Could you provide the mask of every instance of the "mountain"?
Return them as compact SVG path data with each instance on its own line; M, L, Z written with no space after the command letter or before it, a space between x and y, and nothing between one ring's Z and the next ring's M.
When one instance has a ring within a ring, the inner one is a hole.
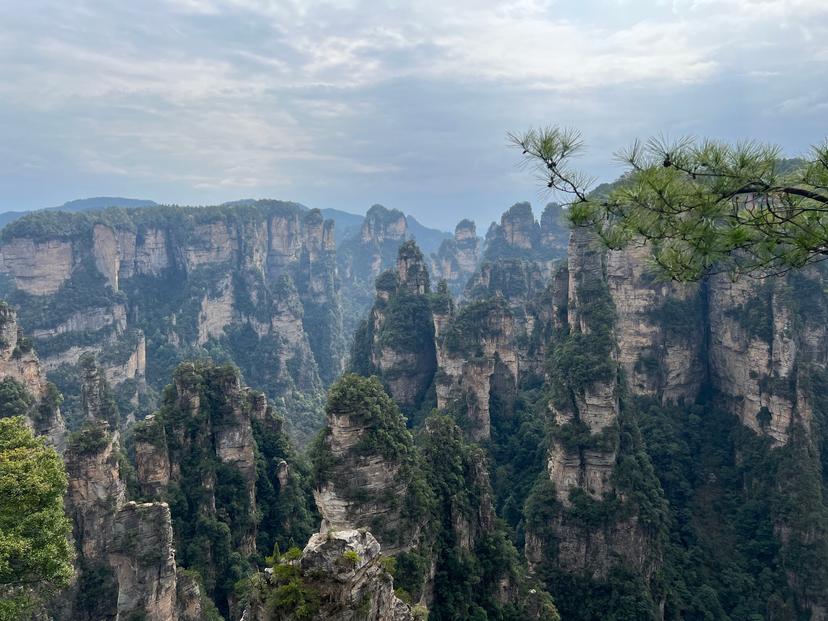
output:
M231 360L240 367L251 384L270 393L290 419L294 432L307 440L320 424L323 387L341 372L346 344L342 329L332 221L297 204L265 201L243 206L220 206L211 208L153 207L75 212L39 211L8 225L0 234L0 265L6 277L0 287L11 304L20 309L19 321L32 337L48 375L64 393L75 394L72 371L82 353L97 354L125 412L151 411L177 362L195 358ZM70 396L64 408L71 425L78 408Z
M46 210L75 212L100 209L112 207L132 208L154 206L158 204L153 201L142 199L137 199L118 197L91 197L93 198L71 200L59 206L46 208ZM8 211L0 213L0 228L32 212L30 211Z
M823 619L828 608L828 327L828 273L820 265L758 279L712 276L695 285L661 281L650 271L646 246L608 252L586 229L566 230L560 206L548 205L537 219L530 205L518 202L489 230L482 248L472 222L465 219L429 258L411 237L406 214L377 205L368 210L357 234L336 245L333 220L295 203L258 201L205 208L158 207L30 214L0 233L0 267L7 304L0 309L0 416L19 415L63 453L68 475L66 507L75 527L76 581L50 601L40 618L217 620L346 619L396 620Z
M133 208L155 206L159 205L155 201L143 199L138 199L118 197L93 197L91 198L71 200L59 206L50 208L52 210L70 211L75 212L91 210L104 209L110 207Z
M409 238L415 240L422 251L427 255L437 251L443 241L452 238L452 234L448 232L427 227L419 223L413 216L407 215L406 222Z
M335 209L327 208L321 210L322 215L327 219L333 220L335 224L335 240L338 248L344 241L359 234L360 229L364 220L364 216L359 215Z

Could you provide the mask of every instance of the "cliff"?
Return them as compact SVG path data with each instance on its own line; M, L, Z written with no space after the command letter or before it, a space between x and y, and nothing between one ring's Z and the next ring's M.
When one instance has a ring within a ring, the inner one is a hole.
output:
M180 563L198 573L204 581L206 592L224 614L234 612L236 604L232 576L249 572L248 559L261 547L265 552L293 537L306 537L310 529L305 496L287 461L292 458L281 422L268 405L264 396L242 385L237 369L226 366L185 363L177 369L159 412L136 426L134 432L136 478L142 496L169 503Z
M298 619L348 621L359 618L368 621L412 621L425 617L413 614L411 607L395 596L392 577L386 568L388 559L381 554L379 544L369 532L356 530L344 530L313 535L300 554L287 555L263 578L255 598L244 613L243 621L269 621ZM288 599L285 595L289 589L296 595Z
M432 275L436 281L445 280L450 290L455 296L461 294L467 281L476 269L480 258L480 241L477 236L475 223L464 218L455 228L454 237L443 241L437 252L431 255L430 259Z
M16 312L4 302L0 300L0 393L0 416L24 416L35 433L46 436L50 442L59 452L63 451L65 440L65 424L60 409L61 397L55 386L47 381L39 360L34 350L32 340L24 335L17 321Z
M321 389L341 372L344 361L344 342L332 221L325 221L319 213L288 202L262 201L247 205L200 208L159 207L79 213L39 212L16 221L4 229L0 243L0 269L6 276L2 285L11 305L18 308L22 327L31 332L45 368L60 380L83 353L96 353L123 404L137 399L144 381L159 392L179 360L207 355L228 358L240 366L253 384L280 400L299 437L305 438L320 425Z
M426 398L437 367L429 276L422 253L412 240L399 247L395 269L384 272L376 280L377 297L368 319L357 329L351 360L351 368L363 374L377 373L399 406L408 414L415 412Z
M542 215L540 222L536 221L530 203L522 202L514 205L502 215L500 223L492 223L486 235L483 261L494 261L505 258L534 260L544 268L544 272L547 276L554 261L565 257L569 231L562 221L562 210L555 204L548 205Z
M648 514L633 503L637 490L629 488L630 484L658 493L658 483L651 473L647 479L647 462L635 464L636 478L631 481L620 475L622 464L631 456L639 460L640 447L634 418L624 411L621 402L616 344L617 310L606 282L606 255L597 248L594 239L585 231L572 232L567 270L568 274L567 327L550 352L550 387L549 413L553 424L546 470L555 498L552 521L527 529L526 557L534 567L547 561L565 572L605 581L616 563L637 575L647 585L661 564L661 542L657 536L663 518L657 506L664 500L652 499L657 509ZM585 510L601 516L601 529L584 527L583 514ZM549 545L552 532L556 544Z
M60 595L52 604L57 619L116 619L139 615L148 620L188 621L202 617L202 595L197 585L179 590L179 572L172 543L171 515L167 503L127 503L124 464L117 433L110 433L106 422L90 420L81 430L71 435L65 455L69 484L66 501L67 511L73 520L77 551L77 580L67 594Z
M322 519L320 533L332 530L369 528L387 554L395 554L417 547L420 543L420 533L428 518L429 495L424 493L421 469L411 436L396 404L385 392L376 378L364 378L354 375L345 375L331 388L326 408L327 424L313 449L316 485L313 496Z
M465 421L463 426L474 440L484 440L490 437L492 401L497 401L506 407L505 415L509 415L519 386L543 376L545 355L551 332L559 320L555 314L555 297L566 293L558 278L545 279L537 262L520 259L500 259L482 264L468 282L464 302L457 310L444 315L434 314L440 326L436 339L439 370L435 382L438 407L452 409Z

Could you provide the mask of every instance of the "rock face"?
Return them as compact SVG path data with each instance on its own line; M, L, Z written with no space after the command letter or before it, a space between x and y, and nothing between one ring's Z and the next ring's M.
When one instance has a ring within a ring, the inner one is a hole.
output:
M484 261L493 261L504 258L517 258L537 261L546 276L550 275L554 261L564 258L566 253L567 228L561 224L561 209L553 204L549 205L544 212L540 223L535 220L530 203L516 203L502 215L500 224L492 223L486 235L484 254Z
M141 503L129 502L121 508L114 523L112 544L110 548L110 562L113 566L119 587L118 598L118 609L119 617L143 613L146 619L156 621L179 618L176 577L176 568L172 538L171 518L168 506L164 503Z
M468 421L465 428L473 440L488 440L490 433L490 401L496 374L514 388L520 371L519 355L515 344L518 329L515 318L502 296L488 300L472 303L463 308L448 322L444 332L438 340L438 361L440 370L436 380L437 405L439 409L451 408L460 409L458 413Z
M353 334L358 325L372 305L374 298L374 281L381 272L394 266L399 248L409 237L406 216L395 208L390 210L381 205L374 205L367 212L358 235L344 241L337 252L337 262L344 289L348 290L348 295L343 300L344 327L346 334Z
M330 391L327 409L327 425L323 432L321 443L315 448L314 460L317 465L317 485L313 495L322 520L320 532L368 527L381 543L386 554L395 554L418 545L420 531L427 517L417 505L417 485L422 476L417 470L412 438L396 405L384 391L376 378L368 379L346 374Z
M352 354L351 367L366 373L374 372L380 376L394 399L404 411L411 412L419 406L431 385L437 365L433 334L434 324L431 307L429 276L422 254L412 240L400 246L395 270L385 272L378 277L376 283L377 297L368 320L355 335L356 350Z
M282 561L282 570L269 575L269 583L262 591L262 599L266 598L272 588L279 586L278 575L290 573L312 600L311 615L300 617L317 621L349 621L357 619L368 621L415 621L411 608L395 595L392 576L385 570L379 544L368 531L344 530L313 535L298 560ZM245 621L266 621L298 618L296 609L276 604L270 614L264 602L260 600L252 603L245 613Z
M184 363L177 368L160 411L134 426L135 473L141 497L169 503L179 563L199 573L204 582L204 595L212 600L223 615L237 618L240 613L233 586L249 557L259 550L268 551L294 538L306 538L313 528L307 506L309 491L292 472L286 459L291 457L288 440L282 429L282 421L269 406L265 396L244 386L236 368L208 363Z
M69 278L74 264L72 243L59 239L47 239L39 240L23 237L16 239L12 239L5 243L0 250L4 271L12 276L17 287L28 294L37 295L47 295L56 293Z
M61 379L82 353L95 353L111 382L133 392L146 381L160 391L178 359L220 349L245 371L251 382L284 399L286 412L303 410L295 419L297 435L307 437L322 421L307 418L307 395L319 402L322 387L342 372L345 350L332 221L325 221L319 212L290 203L263 200L254 204L196 209L165 207L81 213L49 212L39 218L23 218L5 229L0 244L0 269L8 275L3 293L19 311L22 326L32 334L46 369Z
M647 247L635 247L622 252L614 251L607 254L606 279L616 312L615 331L618 348L618 361L624 371L629 388L636 395L653 395L664 401L694 401L706 377L704 324L702 320L703 290L697 285L683 285L656 281L646 262Z
M266 401L242 386L237 371L231 368L184 364L177 369L174 379L174 390L169 402L170 412L167 416L154 416L142 423L135 430L136 474L141 490L150 497L167 498L170 484L178 488L185 487L185 477L193 476L184 467L200 467L200 486L206 493L199 494L198 506L191 508L197 513L215 514L217 510L215 491L219 475L215 462L233 470L239 506L234 507L237 514L228 516L231 522L246 522L246 528L235 528L238 549L246 556L255 550L256 524L252 517L256 512L256 479L255 448L252 426L253 419L265 420L268 415ZM181 542L185 540L186 524L176 524Z
M78 550L77 564L79 576L69 597L62 597L55 603L56 617L62 619L121 619L140 614L144 619L158 621L197 618L201 613L200 593L198 589L179 595L177 587L178 573L172 541L172 527L169 507L164 503L144 503L126 502L126 488L121 468L122 458L118 433L110 434L104 421L89 421L83 429L72 436L65 455L69 484L67 495L67 511L73 519L75 540ZM182 613L189 609L189 617Z
M47 437L49 441L59 452L63 451L65 440L65 425L59 406L59 395L55 387L47 382L41 366L30 339L24 337L17 321L16 313L4 302L0 300L0 379L4 382L14 382L32 399L26 412L13 413L25 415L29 424L36 433Z
M490 401L499 399L508 410L518 385L533 377L542 377L547 346L552 332L560 321L554 309L562 307L557 297L566 296L566 285L562 283L560 270L548 280L544 279L541 267L535 262L522 259L500 259L484 263L468 282L465 295L466 301L457 310L444 315L435 313L439 370L435 382L438 407L457 409L468 422L464 427L473 439L484 440L490 436Z
M437 253L431 255L431 272L436 281L443 280L447 282L450 291L455 295L461 294L467 281L476 269L479 261L480 247L480 240L477 236L475 222L465 219L456 226L453 239L443 241Z
M319 582L318 587L322 600L330 602L327 606L323 604L316 618L320 619L343 620L352 618L352 610L359 609L368 621L406 621L414 619L409 606L396 597L393 590L393 581L381 565L380 546L370 533L350 530L336 533L313 535L303 551L300 566L302 575L307 577L316 576L334 577L332 581ZM347 552L356 553L357 560L343 570L343 555Z
M724 276L712 277L709 284L710 369L711 381L721 398L724 406L737 415L743 424L758 434L770 437L775 445L787 445L795 426L811 429L813 415L811 397L803 386L809 372L825 368L828 337L822 318L825 314L826 302L821 292L824 288L822 274L812 269L759 283L746 278L733 283Z
M549 522L540 526L536 524L527 529L526 554L532 568L551 561L558 569L604 581L617 564L638 575L648 584L661 562L660 542L640 522L639 509L631 505L626 511L609 513L601 529L586 528L574 512L575 503L609 503L611 498L625 498L630 491L619 487L617 471L627 449L619 440L619 432L626 424L622 418L618 369L620 360L616 342L619 327L618 314L608 282L609 271L607 258L587 232L575 230L571 236L567 270L566 328L551 352L549 410L553 425L548 454L546 473L551 484L545 493L554 493L557 507ZM585 376L572 372L583 367ZM625 291L618 283L615 291Z
M567 251L569 239L569 227L565 220L565 215L561 206L556 203L548 203L541 216L540 223L540 245L557 256L564 256Z

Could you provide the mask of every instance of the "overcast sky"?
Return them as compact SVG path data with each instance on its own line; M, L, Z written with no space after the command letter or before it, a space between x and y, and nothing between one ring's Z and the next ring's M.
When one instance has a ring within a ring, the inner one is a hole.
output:
M537 209L550 198L539 191L531 175L517 169L518 153L507 147L506 132L555 123L581 129L589 145L581 166L604 181L619 174L611 155L633 139L658 133L707 135L729 139L753 138L779 143L793 156L828 135L828 0L520 0L312 1L290 0L180 0L102 1L0 0L0 210L37 208L93 195L117 195L188 204L205 204L246 197L292 199L314 207L333 207L363 213L373 202L400 208L428 224L449 228L464 216L473 217L482 229L515 201L530 200Z

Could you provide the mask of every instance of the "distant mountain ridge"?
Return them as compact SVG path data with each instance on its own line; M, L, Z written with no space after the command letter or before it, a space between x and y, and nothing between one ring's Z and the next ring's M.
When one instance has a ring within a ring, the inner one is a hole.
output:
M44 210L78 212L101 209L110 207L137 208L155 206L160 204L153 200L121 197L101 196L67 201L59 206L44 208ZM348 238L358 235L365 216L333 208L325 208L320 210L324 218L335 220L335 240L338 246ZM408 229L423 250L428 253L436 251L443 239L451 238L450 233L423 225L412 216L406 215ZM0 212L0 228L28 214L38 210L12 211ZM223 206L241 206L254 204L257 199L247 198L222 203Z
M93 197L68 201L59 206L44 208L44 210L77 212L114 207L132 208L154 206L159 205L154 200L117 197L102 196L100 197ZM39 210L31 210L27 211L9 211L0 213L0 228L28 214Z

